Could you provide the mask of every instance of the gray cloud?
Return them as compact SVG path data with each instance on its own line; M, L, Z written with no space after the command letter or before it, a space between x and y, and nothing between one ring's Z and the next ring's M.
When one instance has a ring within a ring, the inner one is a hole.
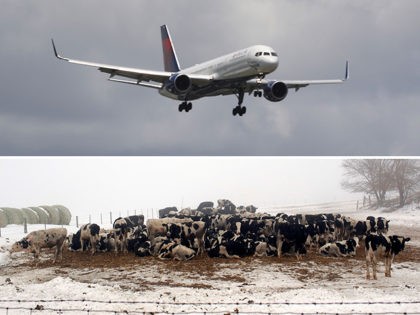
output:
M0 155L420 155L419 135L420 93L418 86L420 75L419 7L416 0L398 1L242 1L183 1L171 2L153 1L74 1L65 4L52 1L40 1L22 4L15 1L3 1L0 16L0 58L2 66L0 76ZM61 54L74 58L149 69L162 69L162 63L159 27L162 23L169 25L181 64L185 67L257 43L269 44L280 53L280 67L268 77L275 79L317 79L343 77L344 61L350 59L351 81L339 86L311 86L296 93L292 90L284 101L276 104L249 96L245 99L247 114L241 118L232 116L231 112L237 101L234 96L210 98L195 101L191 113L178 113L177 102L162 97L153 90L107 82L107 77L94 69L60 62L53 55L50 40L53 36Z

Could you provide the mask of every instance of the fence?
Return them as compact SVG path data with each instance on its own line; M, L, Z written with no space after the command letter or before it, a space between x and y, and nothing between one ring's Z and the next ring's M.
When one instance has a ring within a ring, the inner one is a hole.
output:
M127 217L133 215L143 215L145 218L145 223L148 219L159 218L158 210L151 208L152 209L147 209L120 211L116 211L102 212L85 215L77 215L73 216L70 222L70 226L74 226L78 227L81 225L89 223L95 223L101 226L105 226L112 225L115 219L119 217Z
M394 314L420 314L420 311L414 309L420 305L420 301L376 301L372 302L368 301L334 302L273 302L269 303L257 302L240 302L234 303L228 302L224 303L218 302L198 302L194 303L176 302L138 301L118 301L87 299L69 299L17 300L6 300L0 299L0 310L2 310L8 315L13 311L18 311L19 314L26 310L28 314L47 312L55 312L59 314L68 313L74 313L78 314L82 313L125 314L228 314L310 314L375 314L379 315ZM282 308L282 311L257 311L258 307ZM101 309L89 309L86 307L87 303L103 305ZM163 311L158 309L161 307L170 307L179 308L179 311ZM71 303L82 303L84 308L71 307ZM370 312L366 307L371 306L381 310ZM112 305L121 306L125 309L121 310L112 309ZM394 310L387 311L383 309L394 304ZM220 310L197 310L202 307L212 308ZM45 306L41 303L48 304L63 305L63 307L55 306ZM326 307L334 307L334 312L327 311ZM131 306L139 308L135 310L127 310ZM395 310L395 306L401 307L401 310ZM184 310L185 305L191 310ZM295 309L286 310L287 306ZM358 312L357 307L363 308ZM17 306L10 306L10 304L17 304ZM341 306L344 311L339 311ZM8 306L2 306L5 302ZM405 309L411 309L407 313ZM28 304L36 305L32 307ZM295 310L300 307L300 311Z

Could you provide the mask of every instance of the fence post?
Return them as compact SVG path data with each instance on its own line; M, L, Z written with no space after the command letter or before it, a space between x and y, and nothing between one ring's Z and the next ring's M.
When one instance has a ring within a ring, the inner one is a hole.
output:
M103 224L102 213L100 213L100 218L101 226Z
M91 224L91 215L89 215L89 224Z
M0 238L2 236L1 233L1 227L0 230Z
M134 211L134 215L136 215L136 208Z
M78 228L79 227L78 220L78 216L76 216L76 227Z
M110 211L110 224L112 224L112 211Z
M357 200L356 210L359 210L359 200Z
M44 223L44 230L48 229L46 227L46 223Z
M27 220L25 217L24 222L24 232L26 235L27 231Z

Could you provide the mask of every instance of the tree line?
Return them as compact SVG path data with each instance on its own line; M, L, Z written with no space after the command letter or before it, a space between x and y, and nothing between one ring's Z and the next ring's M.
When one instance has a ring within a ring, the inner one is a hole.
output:
M388 192L397 192L399 196L399 206L401 207L406 204L408 196L419 188L420 180L420 160L416 159L348 159L343 161L342 166L344 170L344 179L341 184L343 188L352 192L361 192L369 195L373 195L376 199L378 207L383 206Z

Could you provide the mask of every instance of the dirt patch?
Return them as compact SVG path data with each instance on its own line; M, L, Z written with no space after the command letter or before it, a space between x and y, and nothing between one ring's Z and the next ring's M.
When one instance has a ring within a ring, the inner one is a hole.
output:
M162 261L154 257L148 257L140 258L131 253L116 254L112 253L97 253L93 255L88 252L75 252L63 250L63 260L53 265L52 260L55 250L43 250L41 254L41 260L38 264L34 262L32 255L25 253L14 254L11 264L0 269L3 275L13 275L17 276L21 273L33 271L27 278L31 277L31 282L44 282L58 276L65 277L84 283L117 284L124 290L143 291L156 286L197 288L198 289L212 289L215 283L222 281L228 282L234 285L245 285L252 275L263 267L272 272L280 272L304 283L320 281L337 282L342 280L348 274L358 273L363 278L365 265L365 256L362 242L356 253L355 257L348 258L336 257L325 257L317 253L315 249L311 250L299 262L295 256L269 257L248 257L241 259L210 258L204 255L185 262L173 261ZM411 262L420 264L420 247L413 246L408 242L404 251L395 257L395 262L400 263ZM397 228L393 229L403 233L396 233L410 236L417 233L414 228L410 230ZM144 276L145 271L151 271L150 276Z

